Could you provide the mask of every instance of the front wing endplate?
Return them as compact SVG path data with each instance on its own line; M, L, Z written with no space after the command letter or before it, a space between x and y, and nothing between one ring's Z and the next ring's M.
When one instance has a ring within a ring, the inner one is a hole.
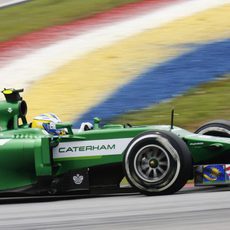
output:
M211 164L209 165L195 165L194 168L194 183L196 186L205 185L221 185L230 184L230 164Z

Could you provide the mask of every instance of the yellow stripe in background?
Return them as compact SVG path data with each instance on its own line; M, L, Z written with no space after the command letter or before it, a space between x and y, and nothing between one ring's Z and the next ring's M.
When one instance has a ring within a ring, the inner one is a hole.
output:
M140 34L112 45L98 50L73 61L62 67L35 83L25 94L25 98L28 102L30 111L29 119L41 113L50 112L56 113L63 121L72 120L92 107L103 100L107 96L113 92L120 86L131 80L146 69L187 51L191 48L182 45L187 44L205 42L218 39L222 39L230 37L230 19L229 15L230 9L230 4L225 6L200 13L193 16L175 21L157 29L152 29ZM136 92L127 92L134 94Z

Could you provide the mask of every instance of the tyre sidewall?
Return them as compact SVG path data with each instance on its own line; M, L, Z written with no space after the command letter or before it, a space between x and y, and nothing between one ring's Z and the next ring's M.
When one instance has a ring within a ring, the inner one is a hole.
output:
M192 160L191 155L184 141L171 132L165 131L149 131L137 136L129 145L126 150L124 157L124 166L126 177L130 184L141 192L148 195L161 194L169 194L177 191L186 183L187 179L191 176L192 170ZM153 144L151 145L157 145L161 148L163 148L168 155L170 163L170 166L169 170L164 177L160 180L156 182L149 182L144 180L140 177L135 169L135 156L142 147Z
M230 137L230 121L228 120L215 120L204 124L195 131L196 134L206 135L217 136L226 137Z

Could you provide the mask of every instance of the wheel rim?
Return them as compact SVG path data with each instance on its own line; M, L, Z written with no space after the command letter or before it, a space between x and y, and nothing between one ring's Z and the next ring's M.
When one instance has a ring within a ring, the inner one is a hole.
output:
M170 167L170 160L168 154L165 149L164 149L160 146L152 144L150 145L145 146L139 150L135 157L134 162L134 169L137 175L143 180L147 182L154 183L155 183L161 180L166 176L169 171Z

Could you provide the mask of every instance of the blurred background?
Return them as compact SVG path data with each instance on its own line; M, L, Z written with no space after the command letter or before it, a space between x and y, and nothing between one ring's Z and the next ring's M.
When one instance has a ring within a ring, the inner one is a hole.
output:
M27 101L29 109L28 115L30 120L37 115L48 112L56 113L64 121L72 121L75 127L79 127L82 121L92 121L94 117L99 116L105 122L131 123L132 125L170 123L170 113L172 108L176 110L175 124L191 130L196 129L200 124L212 119L230 119L230 0L95 0L38 0L22 1L0 0L0 88L25 88L23 96Z

